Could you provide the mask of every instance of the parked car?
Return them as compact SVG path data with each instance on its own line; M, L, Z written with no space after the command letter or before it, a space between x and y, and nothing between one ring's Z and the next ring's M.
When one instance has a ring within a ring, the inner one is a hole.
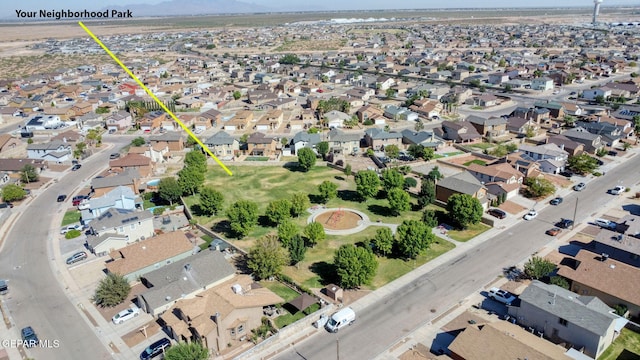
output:
M577 191L581 191L585 189L586 188L586 184L582 182L577 184L573 187L573 190Z
M622 186L617 186L612 189L609 190L609 193L613 195L619 195L625 192L626 191L626 187Z
M57 198L57 202L64 202L66 200L67 196L68 195L61 194L63 195L59 195Z
M167 338L163 338L153 343L144 350L140 355L140 360L149 360L159 356L165 352L167 348L171 346L171 341Z
M11 208L13 208L14 207L12 203L5 202L1 202L0 205L0 209Z
M89 198L89 196L85 195L77 195L72 198L72 204L73 206L77 206L84 200Z
M120 157L120 153L114 153L110 154L110 159L116 159Z
M75 171L79 170L82 166L81 164L75 164L71 169L71 171Z
M120 312L113 317L112 320L114 324L120 324L133 318L139 316L140 312L140 308L129 308Z
M533 209L531 209L528 213L523 216L524 220L531 220L537 217L537 211L536 211Z
M507 214L502 210L494 208L488 210L488 213L493 216L499 219L503 219L506 218Z
M558 205L562 203L563 202L563 198L561 197L557 197L553 199L550 202L551 205Z
M567 229L573 225L573 220L569 219L562 219L555 225L558 227L565 229Z
M598 218L594 220L594 224L603 228L609 229L612 230L616 228L617 226L617 224L615 222L608 220L600 218Z
M83 251L82 252L78 252L67 258L66 263L66 264L70 265L83 260L87 259L87 253Z
M556 236L562 232L562 229L558 228L559 227L555 227L546 231L546 234L552 236Z
M21 336L25 347L29 348L37 345L39 341L37 336L35 332L32 328L31 326L24 327L26 328L21 329Z
M609 150L608 155L613 156L617 156L618 154L618 152L616 151L610 151Z
M488 297L493 300L500 302L507 305L511 305L513 301L517 300L516 299L515 295L514 295L507 291L494 287L495 288L491 288L488 292Z
M76 230L81 231L83 228L83 226L79 224L74 224L76 225L69 225L61 229L60 234L63 235L72 230Z
M572 174L574 173L572 173L568 171L563 171L559 173L559 175L569 178L574 175Z

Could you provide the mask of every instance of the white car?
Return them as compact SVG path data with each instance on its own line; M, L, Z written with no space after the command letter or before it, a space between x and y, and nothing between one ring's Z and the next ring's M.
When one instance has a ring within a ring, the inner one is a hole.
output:
M83 226L79 224L74 224L76 225L70 225L66 227L61 229L60 234L63 235L72 230L77 230L81 231L83 228Z
M120 312L113 317L112 320L114 324L121 324L126 321L138 316L139 316L140 312L140 308L129 308Z
M530 220L534 219L538 215L536 211L532 209L528 213L523 216L524 220Z
M626 191L626 187L622 186L617 186L609 191L613 195L619 195L625 192Z
M513 301L517 300L516 299L515 295L514 295L507 291L494 287L495 288L491 288L488 292L488 297L493 300L500 302L507 305L511 305Z
M600 218L598 218L594 220L594 224L595 224L600 227L608 229L613 230L617 227L617 224L615 222L608 220Z

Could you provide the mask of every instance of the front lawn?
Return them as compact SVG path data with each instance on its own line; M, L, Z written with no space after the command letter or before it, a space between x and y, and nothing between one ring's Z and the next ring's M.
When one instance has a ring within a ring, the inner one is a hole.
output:
M490 229L488 225L481 223L469 225L466 229L462 230L449 230L448 233L449 237L456 241L465 242L486 231Z
M63 218L61 226L64 226L75 223L80 221L81 215L81 214L79 210L71 210L66 212Z
M245 161L268 161L269 159L269 157L254 156L250 156L245 158Z
M614 341L602 354L597 360L635 360L639 358L640 354L640 334L625 328L623 328L620 335Z

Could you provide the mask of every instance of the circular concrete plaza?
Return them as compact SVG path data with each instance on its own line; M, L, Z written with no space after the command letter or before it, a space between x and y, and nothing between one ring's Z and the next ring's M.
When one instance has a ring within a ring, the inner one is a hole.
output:
M345 235L357 233L365 229L369 224L369 219L367 215L359 211L350 209L338 208L332 208L326 209L320 208L313 213L308 219L308 223L317 222L323 226L326 234L335 235Z

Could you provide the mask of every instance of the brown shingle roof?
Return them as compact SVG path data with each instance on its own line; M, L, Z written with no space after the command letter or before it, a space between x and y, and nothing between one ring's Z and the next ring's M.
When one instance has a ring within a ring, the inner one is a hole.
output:
M143 166L147 166L151 164L151 159L142 155L133 153L135 154L129 154L119 159L113 160L109 162L110 167L122 167Z
M106 267L109 272L126 275L143 268L172 257L193 250L193 245L182 231L175 231L156 236L152 238L135 243L118 250L113 251L109 254L113 261L106 263Z

